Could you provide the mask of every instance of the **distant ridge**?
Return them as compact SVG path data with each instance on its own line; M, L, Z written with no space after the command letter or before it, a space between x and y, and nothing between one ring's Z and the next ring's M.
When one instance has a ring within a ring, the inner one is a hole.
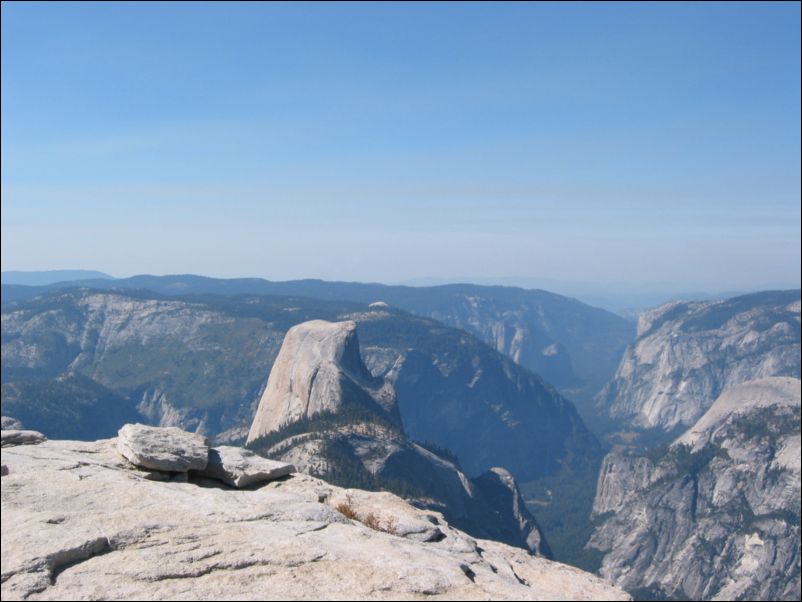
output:
M277 282L256 278L219 279L195 275L177 275L163 276L139 275L128 278L75 280L37 287L5 284L2 288L2 303L4 308L50 291L69 288L85 288L122 291L145 290L168 296L243 295L275 295L369 304L379 300L396 308L439 321L477 336L518 363L541 375L579 404L592 402L592 398L613 376L624 350L635 336L635 323L605 310L586 305L575 299L541 290L528 290L514 287L455 284L427 287L414 287L373 283L323 281L311 279Z
M91 270L48 270L44 271L3 271L1 275L2 284L13 284L33 286L42 286L62 282L66 282L79 280L96 279L113 280L114 277L99 271Z

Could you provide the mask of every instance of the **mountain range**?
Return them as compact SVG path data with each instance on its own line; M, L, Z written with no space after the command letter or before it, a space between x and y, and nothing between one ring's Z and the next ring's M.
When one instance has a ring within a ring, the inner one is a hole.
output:
M635 337L634 323L610 312L589 306L571 298L543 291L509 287L460 284L429 287L392 286L373 283L331 282L312 280L273 282L261 279L217 279L191 275L169 276L142 275L124 279L90 279L55 283L42 287L27 287L10 284L3 285L3 302L8 303L28 299L47 292L69 288L113 289L122 291L146 290L169 296L184 295L266 295L302 297L327 301L348 301L364 304L382 302L424 317L429 317L473 334L520 364L536 372L576 402L583 415L593 411L592 398L611 378L626 345Z
M713 599L721 596L791 599L799 589L798 490L798 466L786 461L800 430L784 391L798 389L800 370L800 291L770 291L719 300L670 303L642 314L637 325L577 301L542 291L468 285L414 288L355 283L293 282L145 276L129 279L2 287L2 412L52 437L90 440L113 435L122 423L140 421L205 433L220 443L242 444L342 486L395 491L421 508L436 509L461 529L595 570L640 597Z

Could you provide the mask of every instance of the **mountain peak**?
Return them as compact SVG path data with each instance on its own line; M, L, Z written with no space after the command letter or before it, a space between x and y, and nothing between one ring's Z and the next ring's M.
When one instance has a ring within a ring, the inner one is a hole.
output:
M297 325L289 329L272 369L248 436L249 443L291 422L326 411L335 411L345 404L359 404L384 414L397 421L394 392L391 386L372 376L361 359L355 321L330 322L322 320L312 320Z

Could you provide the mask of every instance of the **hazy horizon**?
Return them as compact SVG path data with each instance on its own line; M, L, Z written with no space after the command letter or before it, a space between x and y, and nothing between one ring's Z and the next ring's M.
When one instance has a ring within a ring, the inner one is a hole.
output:
M626 315L632 315L630 310L640 310L676 300L698 300L730 297L762 291L801 289L799 282L784 282L767 283L750 288L712 288L701 285L696 287L684 287L678 283L664 282L614 282L575 281L544 278L515 276L488 278L466 277L426 277L397 281L376 280L372 281L344 280L340 282L360 282L396 286L426 287L453 284L470 284L484 286L503 286L543 290L575 298L588 304ZM138 273L119 275L91 269L63 269L34 271L2 270L4 283L11 279L11 284L21 284L34 286L78 279L106 278L123 279L138 276L198 276L212 278L257 278L275 282L310 279L303 276L287 279L278 279L263 275L218 276L200 273Z
M636 286L645 289L676 289L682 286L679 282L663 281L636 281L630 280L608 281L585 281L521 275L477 276L446 276L425 275L401 280L359 280L338 279L344 282L373 282L394 285L425 286L447 283L490 284L502 285L513 282L538 281L570 284L615 286L619 285ZM273 277L269 274L215 274L196 272L139 271L112 274L104 270L82 267L61 267L29 270L19 269L3 269L1 273L39 273L44 274L50 272L97 272L114 279L123 279L138 276L172 276L189 275L213 278L236 279L259 278L272 281L317 279L334 281L336 280L301 274L287 279ZM753 288L757 290L766 290L770 288L800 288L800 277L796 281L790 280L783 282L765 282ZM691 283L690 289L702 287L704 283ZM519 284L510 284L510 286L523 286Z
M662 283L677 290L714 292L800 286L800 9L799 4L337 4L333 5L213 4L2 4L2 270L94 269L118 276L149 273L401 283L416 281L538 281L642 287Z

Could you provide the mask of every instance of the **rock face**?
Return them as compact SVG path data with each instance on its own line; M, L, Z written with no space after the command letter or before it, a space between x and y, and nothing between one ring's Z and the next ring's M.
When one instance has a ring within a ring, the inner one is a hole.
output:
M726 436L726 430L733 416L758 413L765 408L781 411L783 407L793 408L800 405L800 380L786 377L774 377L750 381L726 390L697 422L694 426L677 439L676 444L689 446L692 451L698 451L722 436Z
M321 412L336 412L342 404L359 404L372 409L377 406L387 412L389 417L398 420L393 388L379 379L374 379L361 360L355 321L332 322L314 320L289 328L273 367L246 441L250 443L270 432L277 430L285 424L313 416Z
M599 478L594 513L602 520L589 545L605 552L601 574L634 594L702 600L798 600L800 596L800 379L776 377L748 382L725 391L696 423L663 452L640 458L614 453L606 458Z
M653 482L657 474L652 463L645 457L633 456L617 452L611 452L603 459L598 478L596 493L593 506L593 514L597 516L621 510L631 498L632 492L645 488Z
M392 304L470 332L519 364L541 375L563 393L580 404L591 399L613 374L623 351L634 335L633 323L607 311L586 305L574 299L541 290L527 290L511 287L464 285L447 285L418 291L401 289L385 299Z
M509 472L502 468L496 467L474 479L473 483L479 490L484 499L486 505L491 509L506 509L504 513L496 511L499 520L502 524L495 529L509 532L508 540L517 537L523 537L525 545L521 546L535 551L539 554L550 557L551 553L547 543L539 527L526 507L515 480Z
M118 452L129 461L137 466L165 472L186 472L190 470L202 470L206 468L209 455L208 441L205 437L184 431L175 427L153 427L140 424L128 424L120 429L117 444Z
M493 541L476 540L450 526L436 513L416 509L391 494L341 489L303 474L248 490L227 489L211 481L153 482L118 456L116 441L81 442L51 440L38 445L4 449L3 460L12 470L2 481L2 599L262 599L266 597L285 599L533 599L628 600L626 593L585 572L537 557Z
M250 423L253 416L252 401L257 398L284 334L267 321L245 316L234 316L202 304L112 293L75 292L57 293L2 314L3 411L52 438L90 440L113 437L123 424L136 422L175 427L210 435L226 428Z
M409 437L419 441L429 441L453 451L459 458L466 473L473 477L495 466L503 466L523 482L560 472L565 466L579 467L593 463L601 453L601 446L584 424L571 403L535 374L521 369L512 361L497 355L467 354L460 340L450 342L458 352L438 356L412 349L397 358L389 375L395 387L402 420Z
M329 323L315 320L290 329L270 375L250 432L248 446L262 454L292 464L303 472L328 479L343 485L390 489L402 494L420 506L441 511L451 523L475 535L521 546L537 554L549 554L548 547L535 520L526 510L512 475L500 468L472 483L453 460L408 439L391 403L395 397L391 382L373 379L361 359L354 322Z
M713 302L675 302L643 314L639 320L637 340L628 347L614 377L597 399L599 406L613 418L638 427L669 430L694 424L724 390L746 381L774 376L800 377L800 290L759 293Z
M238 488L242 488L258 483L276 480L295 472L295 468L291 465L261 457L249 450L242 448L230 446L221 446L209 449L208 464L203 470L197 471L198 476L212 478Z

